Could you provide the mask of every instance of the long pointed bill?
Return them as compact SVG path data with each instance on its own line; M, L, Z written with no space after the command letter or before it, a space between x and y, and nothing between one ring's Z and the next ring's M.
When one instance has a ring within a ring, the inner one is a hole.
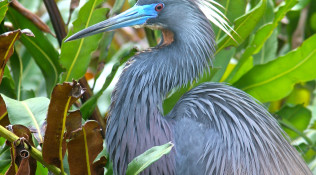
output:
M65 40L65 42L78 39L92 35L103 32L109 31L120 28L130 26L142 25L145 24L148 19L157 17L157 13L155 9L156 4L152 4L148 5L144 5L140 6L136 5L134 6L130 9L116 16L96 24L91 26L76 33L71 36Z

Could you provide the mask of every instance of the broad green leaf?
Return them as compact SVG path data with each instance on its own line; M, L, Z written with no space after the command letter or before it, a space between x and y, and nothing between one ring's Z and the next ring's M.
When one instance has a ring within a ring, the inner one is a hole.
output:
M278 39L277 41L278 34L277 30L274 30L270 37L267 40L262 46L262 47L259 53L255 54L253 57L253 65L264 64L275 59L276 57L277 50L278 46Z
M73 79L79 79L84 76L89 64L90 60L91 54L98 46L99 41L101 38L102 34L95 35L69 42L63 43L61 49L60 62L62 66L66 68L66 72L62 75L62 82L66 81L70 81ZM80 9L78 17L73 23L73 29L70 29L68 34L66 38L77 32L101 21L105 20L105 16L109 9L102 8L96 9L102 2L102 0L90 0Z
M274 2L275 4L274 0L267 0L267 5L266 10L260 21L259 20L257 27L256 25L255 31L259 29L261 27L267 23L272 22L274 19L274 13L275 7ZM255 0L255 1L259 1L257 2L251 2L252 6L255 6L256 4L256 3L260 2L259 0Z
M24 52L20 54L21 58L21 61L23 61L19 63L23 65L18 67L17 66L19 65L11 65L12 70L15 69L21 69L22 67L22 76L20 78L22 87L20 87L22 91L21 92L21 97L20 101L24 99L22 97L26 94L23 94L23 91L33 91L36 96L48 96L50 95L46 93L45 80L45 79L40 69L30 54L27 50L24 50ZM17 74L13 74L14 77ZM21 70L17 70L20 71L21 71Z
M5 16L6 13L8 9L9 1L5 0L3 1L1 1L0 4L0 23L2 21Z
M287 0L286 3L279 5L276 9L275 17L272 23L268 23L260 28L254 35L254 37L250 42L250 43L245 50L238 63L230 75L227 79L228 82L233 83L237 81L240 77L241 76L237 77L235 75L239 70L247 61L252 55L258 53L264 45L266 40L272 35L274 30L277 26L279 22L283 19L286 14L297 2L296 0ZM237 75L241 75L240 73Z
M146 168L166 154L167 154L170 152L174 145L170 142L165 144L164 145L152 147L152 148L146 151L142 154L133 159L128 165L127 172L126 170L126 175L136 175L143 171Z
M246 9L247 1L245 0L218 0L215 2L217 2L223 6L223 8L218 8L227 18L229 22L231 22L235 21L235 19L241 16L245 13ZM217 41L225 34L218 27L214 26L214 32L216 35L216 41Z
M285 55L280 57L275 60L263 65L259 65L254 67L237 81L234 85L235 86L245 91L260 101L263 102L279 100L289 94L293 88L294 84L299 82L303 82L315 79L316 77L315 67L316 63L316 49L314 45L316 42L316 35L314 35L302 43L301 47Z
M0 175L2 172L2 170L7 169L11 162L10 147L9 147L4 144L2 146L1 144L0 151ZM3 139L2 136L1 139ZM3 175L5 173L4 171Z
M213 68L217 68L218 70L212 77L211 81L214 82L219 82L225 72L226 69L231 59L235 53L236 49L237 48L232 47L231 48L222 50L222 51L217 54L216 54L214 62Z
M306 130L310 122L312 116L311 111L306 108L302 105L290 106L288 105L284 107L281 110L276 113L280 118L280 120L290 124L299 131L301 132L305 132L303 131ZM295 131L283 127L284 131L293 139L299 136Z
M1 93L1 95L6 105L9 119L10 120L10 124L15 125L20 124L36 130L36 132L40 132L40 128L46 117L47 111L48 109L49 99L42 97L33 98L23 101L19 101L9 98ZM39 137L43 140L43 135Z
M231 32L232 38L226 34L225 37L221 38L218 44L218 48L216 53L217 53L223 49L230 46L237 46L241 44L252 32L264 14L266 9L267 4L267 0L261 0L259 4L254 8L250 11L244 15L240 17L234 21L234 31Z
M35 61L41 70L41 71L45 78L47 94L50 94L53 88L58 81L59 75L61 73L62 69L59 64L58 59L59 55L57 51L44 35L42 31L37 28L34 24L21 14L13 8L9 7L7 14L8 17L13 24L15 28L28 28L34 33L35 37L28 37L22 35L20 39L29 52L33 57Z

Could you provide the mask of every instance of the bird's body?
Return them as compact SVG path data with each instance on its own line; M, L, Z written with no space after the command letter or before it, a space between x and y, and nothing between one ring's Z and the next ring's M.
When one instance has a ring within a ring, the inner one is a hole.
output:
M310 171L296 150L289 144L277 122L263 107L245 93L237 89L224 84L216 83L205 83L192 89L183 96L168 115L163 116L162 103L168 92L174 88L187 84L198 78L207 68L213 53L215 44L211 25L199 7L199 0L139 0L135 8L140 8L148 13L145 24L163 29L163 41L156 47L150 50L142 52L135 56L127 63L113 92L106 135L107 148L112 161L114 174L125 174L128 163L137 156L154 146L165 144L170 141L174 143L174 147L172 151L144 170L141 174L174 174L183 175L187 174L244 175L309 175ZM129 18L136 13L132 10L117 18ZM109 21L106 25L112 31L113 21ZM90 29L78 34L78 36L86 36ZM101 31L100 26L95 26L97 29ZM129 23L135 26L135 21ZM156 12L151 11L154 7Z

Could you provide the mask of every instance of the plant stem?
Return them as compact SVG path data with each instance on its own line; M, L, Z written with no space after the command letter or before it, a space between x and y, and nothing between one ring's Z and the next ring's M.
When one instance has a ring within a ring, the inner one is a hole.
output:
M61 170L57 167L53 165L48 164L43 160L42 153L40 151L33 147L32 146L30 150L28 150L33 158L34 158L41 163L46 167L47 167L49 171L53 172L55 174L61 175ZM19 139L19 137L2 126L0 124L0 136L4 137L4 138L13 143L15 141ZM63 174L65 174L64 172Z

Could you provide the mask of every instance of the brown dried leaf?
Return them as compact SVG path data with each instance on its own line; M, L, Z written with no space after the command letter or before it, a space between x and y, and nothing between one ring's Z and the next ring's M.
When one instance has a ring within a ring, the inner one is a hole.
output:
M80 111L81 110L75 110L77 111L70 112L68 116L67 115L66 124L66 128L67 132L66 133L66 137L64 138L69 138L69 137L71 133L72 132L80 128L81 128L82 122L82 117Z
M13 53L14 49L14 42L20 37L21 33L25 32L29 33L31 31L22 31L18 29L19 30L16 30L4 33L0 35L0 83L1 85L2 78L4 71L5 66L7 62Z
M2 97L0 95L0 125L5 126L9 125L9 123L10 123L8 118L8 114L5 103Z
M69 143L67 144L68 152L68 159L70 171L72 175L90 174L92 175L100 173L100 166L97 164L93 165L93 162L97 156L103 149L103 141L101 133L101 129L99 125L96 121L89 121L80 129L75 131L71 134Z
M101 159L93 163L93 168L98 175L100 174L104 174L104 168L106 165L107 161L106 157L102 156L104 157L99 158Z
M31 147L31 145L34 145L32 141L31 133L28 128L22 125L11 125L7 128L15 134L20 137L19 139L14 142L13 143L13 144L7 141L7 145L11 145L11 164L9 168L6 173L6 175L16 174L21 175L35 175L37 164L36 160L34 158L30 157L30 153L29 150Z
M11 157L11 162L10 166L6 172L5 175L15 175L18 170L18 168L16 164L15 163L15 151L12 150L15 148L11 147L10 149Z
M30 175L31 172L29 164L29 157L25 157L27 158L23 158L19 167L18 171L16 175Z
M24 143L28 144L30 149L31 146L35 147L33 142L32 137L30 130L26 127L22 125L13 125L12 128L12 132L16 135L22 139L19 140L21 140L19 145L15 145L16 158L15 159L17 165L19 165L19 170L20 172L20 167L23 161L23 160L27 158L28 166L30 169L30 173L31 175L35 175L37 164L36 160L32 157L30 157L29 149L24 147Z
M54 37L54 35L50 30L48 26L43 22L42 21L38 16L27 9L21 5L18 1L14 0L12 0L11 5L14 8L35 24L38 28L44 32L52 34Z
M80 98L84 91L78 83L75 81L71 83L67 82L56 85L52 93L49 107L47 117L47 127L44 140L43 147L43 158L47 163L52 164L56 166L61 168L63 173L63 167L62 163L63 157L65 152L66 144L63 137L65 132L66 119L68 111L72 104Z

